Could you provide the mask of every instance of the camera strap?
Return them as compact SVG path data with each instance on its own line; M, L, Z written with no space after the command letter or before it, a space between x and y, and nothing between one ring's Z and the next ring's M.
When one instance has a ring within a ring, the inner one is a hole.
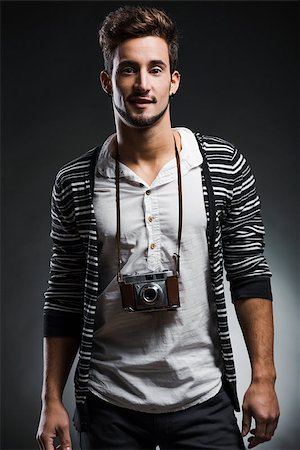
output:
M174 253L173 256L175 263L176 276L179 277L180 273L180 266L179 262L180 256L180 250L182 230L183 201L182 200L182 184L181 175L180 158L176 143L175 137L173 135L175 147L175 151L177 168L178 192L178 209L179 213L178 222L178 248L177 253ZM119 155L118 144L116 141L116 158L115 169L116 191L116 199L117 225L116 238L117 242L118 262L118 272L117 277L118 281L121 281L121 265L122 263L120 255L120 236L121 230L120 207L120 180L119 159Z

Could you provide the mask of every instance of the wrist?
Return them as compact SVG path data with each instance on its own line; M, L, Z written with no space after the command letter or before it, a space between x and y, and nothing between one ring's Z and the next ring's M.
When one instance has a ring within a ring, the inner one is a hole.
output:
M270 384L274 385L276 381L276 374L275 369L271 369L273 370L261 370L257 371L257 370L252 372L252 377L251 382L254 383L259 384L257 383L264 384Z
M49 405L61 404L62 402L62 396L58 395L50 394L52 395L47 394L43 394L41 398L42 403L44 406Z

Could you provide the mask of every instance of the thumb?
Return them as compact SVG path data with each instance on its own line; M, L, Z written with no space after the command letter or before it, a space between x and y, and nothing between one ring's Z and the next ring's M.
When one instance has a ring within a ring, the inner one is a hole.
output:
M247 409L246 411L244 408L243 412L242 425L242 429L241 433L242 437L243 437L249 433L251 425L251 416Z
M55 449L60 450L72 450L72 444L69 429L68 427L64 427L66 428L61 428L57 430L57 433L59 437L60 441L60 445Z

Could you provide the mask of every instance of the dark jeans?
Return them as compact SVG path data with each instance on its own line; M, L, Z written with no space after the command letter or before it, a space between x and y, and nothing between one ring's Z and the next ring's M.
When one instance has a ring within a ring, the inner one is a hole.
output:
M159 414L138 412L125 408L121 408L108 403L89 393L86 404L88 427L87 431L80 433L81 450L103 450L114 449L131 450L136 449L153 450L158 444L161 450L173 449L224 450L236 450L245 448L239 431L231 402L225 390L221 389L216 396L202 403L181 411Z

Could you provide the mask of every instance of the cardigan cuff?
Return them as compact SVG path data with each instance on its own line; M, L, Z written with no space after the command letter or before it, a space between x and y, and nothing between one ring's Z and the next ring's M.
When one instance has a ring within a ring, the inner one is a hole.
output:
M230 286L231 294L232 298L232 302L235 302L236 300L250 298L260 298L272 301L273 300L271 288L270 278L258 277L254 277L247 280L237 281L231 281Z
M82 316L77 314L62 314L58 315L50 314L44 314L44 337L65 336L80 337L82 328Z

